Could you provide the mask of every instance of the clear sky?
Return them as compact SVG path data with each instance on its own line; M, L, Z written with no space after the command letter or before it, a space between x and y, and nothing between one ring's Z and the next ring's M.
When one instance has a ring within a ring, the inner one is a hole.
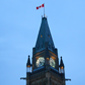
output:
M45 3L45 6L46 14L51 32L56 48L58 48L59 58L60 60L60 56L62 56L64 61L65 67L65 74L66 78L70 78L72 79L71 83L70 81L66 82L66 85L85 85L85 65L84 67L85 61L85 0L0 0L0 85L26 85L26 83L24 80L20 80L20 77L25 77L26 75L26 64L28 56L29 55L31 55L32 58L32 49L35 45L37 37L41 22L41 20L43 13L43 8L36 10L36 6L38 6L44 3Z

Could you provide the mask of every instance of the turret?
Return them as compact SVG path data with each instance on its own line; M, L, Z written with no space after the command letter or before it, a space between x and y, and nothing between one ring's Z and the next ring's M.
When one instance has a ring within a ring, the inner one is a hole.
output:
M27 69L27 72L30 73L32 72L32 64L30 62L30 56L28 56L28 60L26 65Z
M64 73L64 64L62 59L62 55L61 57L60 64L59 68L60 67L59 71L60 73Z

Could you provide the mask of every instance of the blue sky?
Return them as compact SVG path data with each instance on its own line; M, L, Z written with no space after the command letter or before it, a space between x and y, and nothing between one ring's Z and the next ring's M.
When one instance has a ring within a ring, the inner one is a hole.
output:
M65 67L65 74L66 78L70 78L73 80L70 82L66 82L66 85L85 85L85 68L84 64L85 60L85 0L41 0L0 0L0 85L26 85L26 82L22 80L20 80L20 77L25 77L26 75L26 64L28 55L31 55L32 58L32 49L35 45L37 37L41 22L41 20L43 13L43 8L38 10L36 10L36 6L38 6L42 4L43 3L45 3L45 6L46 14L51 32L56 48L58 48L59 58L62 56L64 61Z

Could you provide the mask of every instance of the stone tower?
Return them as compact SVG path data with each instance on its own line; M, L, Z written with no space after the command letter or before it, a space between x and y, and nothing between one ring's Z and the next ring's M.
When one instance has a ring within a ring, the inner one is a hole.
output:
M42 20L38 36L36 44L34 48L33 49L33 55L31 61L32 59L32 65L30 62L30 56L28 56L27 67L27 69L26 78L20 78L22 79L26 79L26 85L65 85L65 75L64 64L61 56L60 64L59 65L58 52L57 47L56 49L51 35L51 34L48 24L47 19L46 17L42 17Z

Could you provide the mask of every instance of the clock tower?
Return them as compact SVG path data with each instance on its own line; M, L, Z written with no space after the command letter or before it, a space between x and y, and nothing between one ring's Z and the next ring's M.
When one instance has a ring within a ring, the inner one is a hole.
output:
M26 65L27 67L26 78L22 78L20 79L25 79L26 81L26 85L65 85L65 75L64 64L61 56L60 63L59 65L58 50L59 49L55 48L55 47L52 37L48 24L47 18L46 17L42 17L42 20L39 32L35 46L33 49L33 55L31 61L32 59L32 65L30 62L30 56L28 56L28 60Z

